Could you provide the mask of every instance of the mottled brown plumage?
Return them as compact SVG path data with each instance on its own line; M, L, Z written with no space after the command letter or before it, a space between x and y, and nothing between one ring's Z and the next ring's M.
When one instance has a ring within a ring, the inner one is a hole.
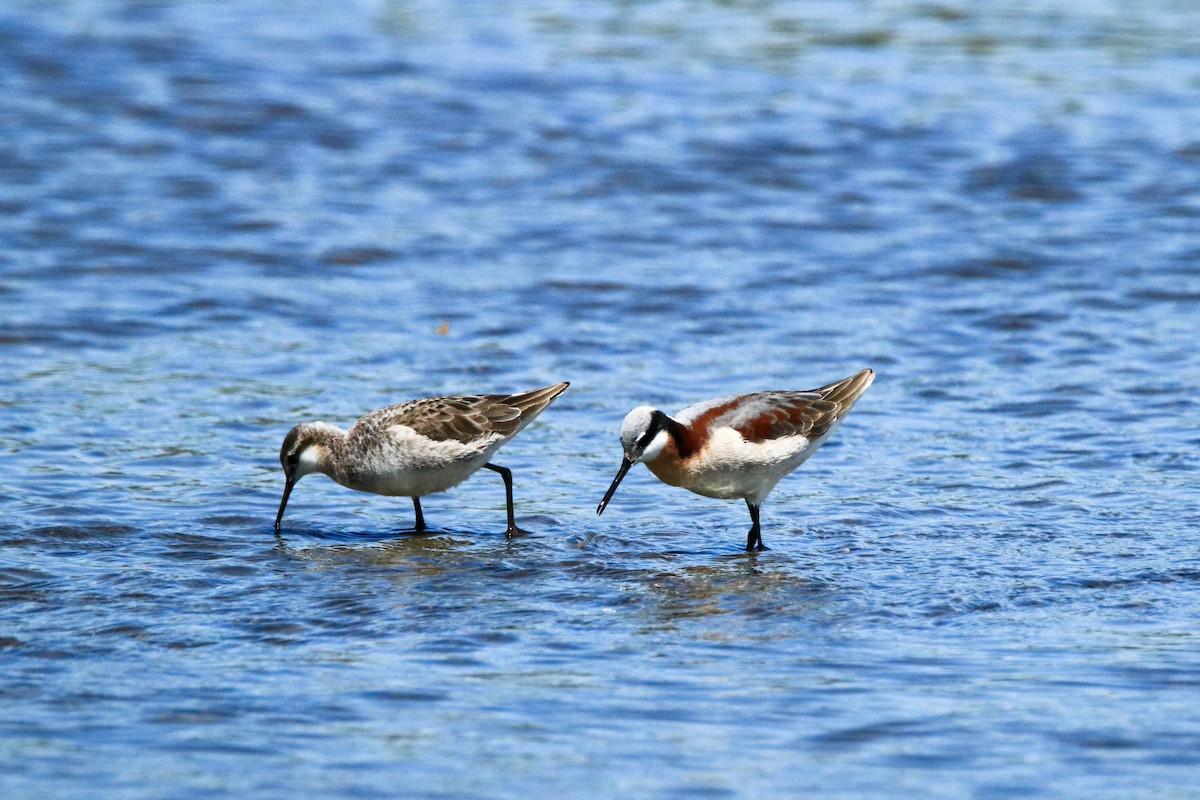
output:
M277 531L291 490L300 477L311 472L321 472L351 489L387 495L412 497L418 531L425 526L418 497L448 489L484 466L500 473L505 482L509 535L518 531L514 519L510 472L505 468L488 463L490 456L528 424L569 386L562 383L512 395L467 395L417 399L383 408L361 417L347 431L321 422L300 424L286 435L280 455L287 482L276 520Z
M513 395L471 395L423 398L385 407L362 418L347 432L353 437L357 428L363 433L377 431L396 425L402 425L433 441L451 440L467 443L492 434L511 437L565 389L567 384L560 384Z

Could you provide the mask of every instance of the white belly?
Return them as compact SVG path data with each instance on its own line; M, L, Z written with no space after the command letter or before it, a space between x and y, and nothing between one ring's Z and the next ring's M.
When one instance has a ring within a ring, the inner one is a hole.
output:
M484 457L433 467L425 467L418 470L387 470L365 474L359 473L338 481L349 488L383 495L417 497L444 491L463 481L483 466L488 459Z
M704 496L725 499L744 498L757 505L762 501L782 478L797 468L817 450L831 431L814 441L802 436L794 436L761 442L748 442L735 431L725 429L717 432L700 454L688 460L683 469L669 479L655 470L664 481L681 486Z
M384 495L416 497L443 491L463 481L483 466L504 440L500 437L477 440L469 443L454 441L431 441L402 426L389 429L391 435L384 446L375 446L358 451L353 459L331 475L337 482L352 489Z

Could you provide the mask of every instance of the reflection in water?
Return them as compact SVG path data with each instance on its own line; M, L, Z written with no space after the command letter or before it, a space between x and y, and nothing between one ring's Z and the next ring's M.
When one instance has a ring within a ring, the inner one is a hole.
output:
M643 585L646 591L653 596L664 621L723 614L730 614L751 619L769 615L804 615L806 606L820 605L825 587L818 581L806 580L793 565L760 565L752 555L725 557L712 564L688 566L677 572L660 572L646 576Z

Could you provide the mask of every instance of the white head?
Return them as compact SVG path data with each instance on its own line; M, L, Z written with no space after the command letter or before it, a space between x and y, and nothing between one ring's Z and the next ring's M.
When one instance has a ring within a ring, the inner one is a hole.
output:
M667 414L648 406L641 406L630 411L623 421L620 433L620 438L625 456L633 463L650 461L657 457L665 447L669 440L669 434L666 428Z
M672 437L669 428L671 420L664 412L645 406L635 408L627 414L622 424L620 435L624 456L617 474L597 509L598 514L602 513L624 476L635 463L651 461L660 455Z

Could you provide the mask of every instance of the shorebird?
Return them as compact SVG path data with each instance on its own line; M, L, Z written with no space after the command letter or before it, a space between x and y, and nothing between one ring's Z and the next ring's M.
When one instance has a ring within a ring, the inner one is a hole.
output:
M745 550L764 549L760 528L760 505L778 481L801 465L826 441L839 422L874 380L874 371L865 369L850 377L809 391L772 391L724 397L694 404L671 416L650 406L635 407L623 420L620 437L624 455L620 468L596 511L601 515L625 475L635 463L642 462L662 481L707 497L746 500L752 522Z
M483 467L501 474L506 490L508 537L521 532L514 519L511 470L489 462L492 455L542 412L569 384L565 382L513 395L471 395L423 398L382 408L360 418L347 430L322 422L297 424L285 437L279 454L287 482L274 525L278 533L290 493L302 476L318 471L351 489L385 495L412 497L416 532L426 529L419 498L453 487Z

